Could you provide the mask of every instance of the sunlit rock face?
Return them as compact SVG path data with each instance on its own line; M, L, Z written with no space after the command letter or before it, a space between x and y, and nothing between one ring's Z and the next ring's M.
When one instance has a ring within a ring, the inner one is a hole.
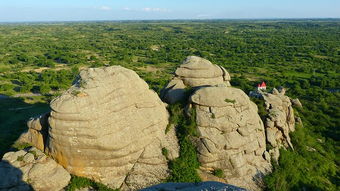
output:
M196 117L197 131L199 136L193 139L197 147L198 154L198 158L201 164L199 174L203 180L208 181L215 180L231 184L253 190L261 190L262 179L264 175L271 171L270 156L266 149L266 135L264 125L258 113L257 107L242 90L231 87L230 82L231 79L229 73L222 67L212 64L209 60L194 56L189 56L175 72L175 76L164 89L162 93L162 97L167 103L188 102L189 108L195 111ZM218 178L212 175L215 170L223 171L223 177Z
M252 190L257 190L262 189L257 185L261 180L263 175L271 171L270 161L265 159L267 154L266 151L266 138L263 124L257 112L257 107L242 90L224 85L216 87L205 87L197 90L190 98L191 104L196 113L197 130L199 135L197 142L198 154L202 169L209 172L219 169L223 171L225 182Z
M168 103L172 104L181 101L185 98L185 92L187 88L195 88L204 86L208 86L221 84L225 84L226 86L230 86L230 75L223 67L213 64L209 61L203 58L195 56L190 56L186 58L186 59L175 72L175 76L169 83L162 92L161 97Z
M291 99L287 96L285 96L285 90L283 89L278 90L274 88L271 93L262 93L262 98L264 99L268 113L268 115L265 122L266 136L267 141L271 148L267 148L272 158L276 161L278 161L279 155L279 149L283 147L284 148L294 148L291 142L289 133L295 131L295 122L294 111L292 107Z
M168 113L165 106L156 93L149 89L148 85L133 71L117 66L102 68L91 68L81 72L75 84L63 94L52 101L50 105L52 110L48 118L48 130L43 149L54 159L71 173L76 175L90 178L103 183L113 188L121 188L125 190L136 190L159 182L168 176L167 160L162 154L162 148L167 148L169 152L169 158L174 158L178 156L178 146L174 130L165 134L165 130L168 123ZM40 125L41 117L29 122L31 130ZM40 149L42 147L38 140Z

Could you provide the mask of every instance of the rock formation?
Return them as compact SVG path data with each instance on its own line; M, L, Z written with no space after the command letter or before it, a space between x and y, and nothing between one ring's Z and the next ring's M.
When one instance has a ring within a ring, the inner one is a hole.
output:
M222 67L217 66L206 60L198 57L188 57L180 67L176 71L176 75L162 93L164 100L171 104L176 102L184 98L186 93L185 88L189 87L195 90L189 100L189 108L194 109L196 113L196 117L197 129L199 136L194 139L197 147L199 160L201 164L199 173L201 177L204 176L204 180L216 180L253 190L260 190L263 176L271 171L270 156L266 149L266 138L264 124L259 116L257 107L242 90L236 88L230 87L230 77L227 71ZM221 178L212 178L212 172L217 170L222 171L225 176Z
M35 118L31 118L27 123L27 125L29 128L27 133L21 135L18 141L30 143L36 147L38 149L42 151L44 151L46 140L48 136L48 126L49 126L48 122L48 118L50 114L51 113L45 113Z
M71 177L69 173L61 166L57 164L54 160L48 157L38 149L33 147L27 150L22 150L15 152L9 152L4 155L2 160L0 163L0 190L23 191L30 191L32 188L37 191L59 191L68 185L69 181Z
M71 173L80 176L87 177L105 184L112 188L120 188L124 190L135 190L158 183L168 176L167 160L162 154L162 148L167 148L170 159L178 157L178 150L177 139L173 130L165 135L165 130L168 123L168 114L164 104L155 92L149 89L148 85L134 72L119 66L114 66L105 68L88 69L81 72L78 79L72 87L60 96L53 100L50 105L52 110L49 114L44 115L28 122L29 130L23 138L47 153Z
M169 133L165 133L169 115L164 104L159 98L135 72L119 66L84 70L71 88L51 102L51 112L28 121L29 131L19 139L23 142L28 142L45 152L72 174L89 178L102 183L112 188L121 188L121 190L138 190L158 183L165 179L169 174L167 162L178 157L179 148L174 128L170 128ZM242 90L230 86L230 76L224 68L213 64L207 60L194 56L187 58L176 71L175 76L162 92L162 98L170 104L180 101L187 101L186 111L195 111L198 137L191 137L197 148L200 164L199 174L205 180L215 180L254 190L261 190L262 177L271 171L271 159L278 159L280 147L292 147L289 135L295 128L294 114L289 97L285 96L285 89L275 90L271 93L260 92L255 95L264 100L268 114L264 125L258 114L257 107ZM167 158L161 154L164 147L168 151ZM217 177L213 175L215 171L222 172L223 176ZM193 190L183 184L179 188L183 190ZM155 190L165 188L156 186L149 188ZM205 189L199 185L193 189ZM179 185L173 185L175 189Z
M230 86L230 75L223 67L213 64L209 61L205 59L195 56L190 56L186 58L186 59L175 72L175 76L169 83L163 91L161 97L168 103L172 104L181 100L185 97L186 88L191 88L214 85L223 84Z
M257 107L242 90L227 86L223 84L216 87L206 87L198 89L190 98L191 105L196 112L197 130L199 134L197 144L199 160L203 170L211 172L218 169L222 170L224 175L224 179L227 183L253 190L258 190L257 181L261 181L261 177L270 171L271 167L268 155L266 151L265 133L263 124L257 112Z
M291 101L289 97L285 95L285 89L280 87L280 91L274 88L271 93L262 92L262 98L264 99L267 111L268 111L268 116L265 122L266 136L267 142L270 146L270 148L267 148L271 156L274 160L278 161L279 155L279 149L283 147L286 148L290 147L293 148L290 138L289 133L295 131L295 122L294 113Z

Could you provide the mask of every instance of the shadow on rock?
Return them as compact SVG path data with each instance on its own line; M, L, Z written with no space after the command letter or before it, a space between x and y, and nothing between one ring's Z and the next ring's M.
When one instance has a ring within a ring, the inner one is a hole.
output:
M20 98L10 98L9 97L0 99L0 158L7 152L23 132L27 131L27 127L26 123L29 118L45 112L49 110L48 104L41 103L31 104L26 103Z
M23 174L21 170L11 165L9 162L5 161L1 161L0 164L0 191L32 191L33 189L30 185L23 181Z

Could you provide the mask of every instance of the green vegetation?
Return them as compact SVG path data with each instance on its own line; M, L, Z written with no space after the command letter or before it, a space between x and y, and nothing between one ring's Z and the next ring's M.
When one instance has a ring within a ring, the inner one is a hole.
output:
M16 142L11 146L14 148L18 150L20 150L28 148L32 146L31 144L27 143L20 143Z
M172 74L185 57L192 55L204 57L214 63L225 67L232 76L231 84L249 93L260 81L265 81L268 87L286 86L288 96L300 99L304 107L298 111L304 125L291 135L296 150L281 151L281 159L273 174L266 177L267 190L339 190L339 162L340 92L340 23L338 19L324 20L301 20L205 21L117 22L18 24L0 25L0 94L17 97L5 98L0 97L0 157L9 150L14 142L26 128L26 121L31 117L48 111L48 101L70 86L81 68L118 65L134 70L147 82L152 89L159 93L162 88L171 78ZM195 136L195 128L191 120L183 115L183 105L174 105L169 108L171 115L170 120L176 127L181 147L181 158L171 162L172 174L170 181L199 181L195 170L198 165L195 149L190 140ZM252 100L258 104L260 114L263 119L267 114L261 101Z
M336 158L334 151L334 145L330 142L326 143L323 139L315 139L315 137L311 136L309 130L306 128L299 127L296 132L292 134L292 138L295 151L285 150L280 150L280 154L279 166L274 163L274 172L270 175L266 177L265 181L269 190L338 190L340 186L335 183L339 180L339 176L337 173L337 165L333 162Z
M220 178L224 178L225 177L222 169L214 169L213 174L215 176Z
M17 159L17 161L23 161L24 160L24 156L22 155L23 156L18 156Z
M22 149L26 148L30 146L29 144L14 144L18 138L27 128L26 123L29 118L39 115L48 111L49 109L47 103L40 103L40 102L32 104L27 102L35 101L36 97L31 97L31 99L27 98L27 100L20 98L10 98L0 99L0 159L11 147L14 149Z
M98 191L119 191L119 189L111 189L104 185L100 183L95 182L89 179L83 177L79 177L75 176L72 175L71 181L70 184L66 187L66 191L74 191L78 189L86 187L90 187Z
M35 152L37 151L29 151L29 153L33 154L34 158L37 159L38 157L37 153Z
M187 116L184 110L185 104L183 103L178 103L173 105L169 105L169 110L171 114L170 121L175 124L176 129L176 133L179 141L180 149L180 156L176 159L169 162L169 167L171 171L171 175L168 179L169 182L200 182L201 180L197 173L197 169L199 168L200 164L198 160L197 155L196 149L192 142L193 137L197 136L196 125L196 116L194 110L190 110L190 116Z
M162 148L162 155L165 156L168 160L169 153L168 149L164 148Z
M266 118L267 118L268 114L268 113L266 109L265 103L266 102L262 99L251 97L251 101L252 101L257 104L258 108L258 113L261 118L264 123ZM268 147L267 148L268 150Z
M339 145L339 109L339 93L333 93L326 89L321 88L320 85L313 82L313 78L306 80L302 80L299 78L293 78L295 82L293 87L284 79L271 79L272 83L282 84L287 87L290 87L287 93L291 97L299 97L303 104L303 108L294 108L295 114L302 118L303 126L298 125L295 132L290 134L294 146L294 150L281 150L280 153L279 165L274 164L274 172L265 178L267 190L339 190L339 181L340 176L338 168L339 160L337 152ZM268 114L264 107L264 103L261 99L251 98L258 106L260 116L263 120ZM247 80L242 80L246 83L252 83ZM267 149L270 149L271 145L267 145ZM309 88L301 88L306 86Z
M236 100L226 99L225 99L225 102L230 103L234 103L232 104L236 103Z

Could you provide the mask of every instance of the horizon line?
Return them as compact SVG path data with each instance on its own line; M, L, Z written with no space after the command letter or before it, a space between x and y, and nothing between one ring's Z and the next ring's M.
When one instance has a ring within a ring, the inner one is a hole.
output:
M293 18L295 17L289 17L285 18L281 17L276 18L274 17L267 17L269 18L263 17L264 18L258 17L260 18L212 18L200 19L196 18L186 19L116 19L118 20L110 19L87 20L54 20L28 21L0 21L0 24L8 24L29 23L61 23L66 22L70 23L83 22L133 22L154 21L208 21L221 20L225 20L234 21L232 20L239 21L245 21L250 20L248 21L255 20L288 20L340 20L340 17L299 17Z

